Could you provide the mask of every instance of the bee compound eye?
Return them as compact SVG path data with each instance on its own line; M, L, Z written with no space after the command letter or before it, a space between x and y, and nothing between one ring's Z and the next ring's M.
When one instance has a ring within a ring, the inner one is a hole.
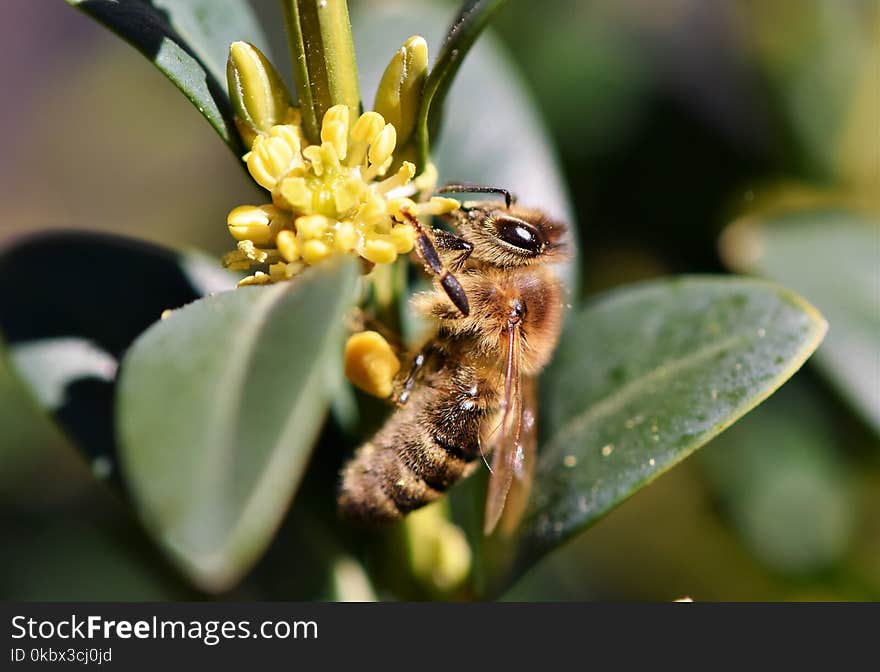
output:
M497 235L503 242L531 253L536 254L540 252L544 244L544 240L536 228L532 225L525 221L513 218L506 217L498 219L495 223Z

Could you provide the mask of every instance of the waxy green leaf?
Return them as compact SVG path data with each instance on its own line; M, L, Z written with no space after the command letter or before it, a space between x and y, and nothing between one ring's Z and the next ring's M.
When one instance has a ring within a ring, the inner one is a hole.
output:
M758 215L740 220L729 227L722 238L721 251L726 264L739 271L756 273L786 285L799 292L818 307L828 319L830 326L828 335L815 357L820 369L876 432L880 432L880 292L880 218L874 215L838 208L829 208Z
M797 377L701 452L699 460L726 515L741 539L757 559L777 572L799 575L826 571L840 561L851 548L856 535L859 512L856 484L839 445L832 416L823 400Z
M345 316L355 297L355 264L349 260L339 264L311 269L292 282L220 293L190 304L153 326L136 341L123 361L119 386L118 423L122 472L143 522L173 561L203 590L220 591L231 587L265 551L298 485L333 392L341 376L341 340Z
M774 285L746 279L684 277L623 288L601 296L570 317L553 362L542 376L542 435L532 494L521 532L518 572L593 522L707 442L772 393L801 366L819 344L827 326L820 314L798 295Z
M114 235L60 230L12 239L0 253L0 327L13 371L40 407L46 411L83 452L99 477L115 473L116 451L113 416L115 382L118 362L126 348L151 324L159 319L164 309L180 307L210 292L233 288L239 276L222 269L218 262L194 253L181 253L146 242Z

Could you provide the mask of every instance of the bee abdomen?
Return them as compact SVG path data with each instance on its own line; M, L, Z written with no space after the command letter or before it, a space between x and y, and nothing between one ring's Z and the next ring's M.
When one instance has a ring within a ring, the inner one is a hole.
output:
M359 448L356 454L345 466L342 472L342 479L338 497L339 512L347 519L364 524L375 522L389 522L400 518L402 514L393 498L388 494L383 486L385 479L385 470L379 461L380 455L373 443L366 443Z
M344 467L338 502L341 514L354 522L373 524L392 521L439 498L449 487L468 473L473 464L466 454L443 437L420 435L400 445L381 445L378 441L364 444L357 450L355 457Z
M354 456L343 468L338 501L341 514L348 519L366 524L379 523L398 519L411 511L439 498L455 483L472 471L480 454L480 427L487 413L495 405L497 396L491 388L480 393L477 377L471 368L447 363L441 374L416 389L407 403L392 414L373 439L359 447Z

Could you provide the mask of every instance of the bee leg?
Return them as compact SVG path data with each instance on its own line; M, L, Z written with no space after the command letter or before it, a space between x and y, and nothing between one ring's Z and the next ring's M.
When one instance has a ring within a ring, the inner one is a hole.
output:
M419 352L414 359L409 372L401 387L401 389L394 402L399 406L402 406L407 402L413 386L419 373L424 366L427 358L425 352Z
M415 215L405 211L401 213L416 231L416 249L423 260L428 270L438 276L440 283L450 300L463 316L467 317L469 313L469 306L467 297L460 283L450 272L442 262L432 239Z
M454 266L456 270L461 268L470 256L473 250L473 245L464 239L454 234L444 230L436 228L432 230L435 245L438 250L456 252L460 253L454 261Z
M369 314L359 307L355 307L351 309L345 324L350 332L358 332L368 330L375 331L381 335L389 344L398 356L402 353L406 351L406 347L401 340L399 335L395 334L382 323L377 320L375 316Z
M407 376L399 386L399 391L394 400L397 405L401 406L406 403L410 395L412 388L428 362L433 357L443 357L443 352L434 343L427 343L414 357L409 371Z

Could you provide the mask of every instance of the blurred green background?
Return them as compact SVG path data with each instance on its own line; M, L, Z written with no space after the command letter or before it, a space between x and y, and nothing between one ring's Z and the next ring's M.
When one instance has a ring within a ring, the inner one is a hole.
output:
M880 178L880 4L870 0L791 0L708 2L701 0L554 0L542 3L509 2L493 27L506 53L516 63L554 142L569 187L582 243L580 295L666 273L727 272L717 244L725 226L742 214L811 202L856 204L877 210ZM509 593L509 599L728 600L880 600L880 449L873 429L810 363L768 401L685 463L646 488L576 540L547 558ZM49 227L71 227L128 234L175 247L195 246L218 255L231 247L224 222L230 207L254 200L255 191L213 132L183 97L135 50L64 3L5 0L0 28L6 94L0 113L7 136L0 164L0 239ZM118 494L96 482L78 453L46 422L30 400L3 384L0 402L0 597L7 599L200 599L163 560ZM290 557L295 532L288 525L258 568L228 598L292 600L301 596ZM873 275L863 280L875 299L880 290L880 249L875 249ZM379 11L384 3L351 1L352 13ZM866 360L880 387L880 350ZM266 16L277 15L275 1L255 3Z

